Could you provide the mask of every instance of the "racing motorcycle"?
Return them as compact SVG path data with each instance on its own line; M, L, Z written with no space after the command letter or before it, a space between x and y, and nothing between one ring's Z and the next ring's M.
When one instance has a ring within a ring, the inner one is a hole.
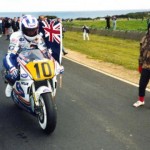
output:
M55 63L54 60L52 60L45 58L39 49L32 49L28 50L25 50L19 53L19 55L17 59L19 63L19 69L20 79L15 82L11 95L11 96L13 100L17 105L25 110L38 118L38 122L41 128L44 132L48 134L52 133L55 129L57 120L57 109L55 101L56 89L57 82L56 73Z

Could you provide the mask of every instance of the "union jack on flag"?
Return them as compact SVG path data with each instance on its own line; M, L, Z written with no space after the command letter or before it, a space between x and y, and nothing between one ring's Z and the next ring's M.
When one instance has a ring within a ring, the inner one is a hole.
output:
M49 41L52 42L54 42L54 39L59 45L61 41L60 36L60 25L61 27L60 23L55 24L55 21L53 20L49 23L51 24L49 24L45 22L45 27L43 27L45 31L45 37L49 37Z
M60 22L53 20L47 20L49 21L45 21L39 22L39 33L42 33L43 38L46 44L47 48L52 50L52 55L56 61L61 64L62 56L62 24Z

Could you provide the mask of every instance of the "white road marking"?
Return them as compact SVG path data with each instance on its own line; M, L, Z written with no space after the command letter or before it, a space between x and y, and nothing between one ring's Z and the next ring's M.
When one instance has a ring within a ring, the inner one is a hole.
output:
M71 61L86 67L101 73L113 78L117 79L121 81L129 84L134 86L139 87L139 85L131 82L127 80L120 78L114 75L108 73L94 68L82 63L75 60L71 59L67 57L64 58L67 59ZM150 89L147 88L146 90L150 92Z

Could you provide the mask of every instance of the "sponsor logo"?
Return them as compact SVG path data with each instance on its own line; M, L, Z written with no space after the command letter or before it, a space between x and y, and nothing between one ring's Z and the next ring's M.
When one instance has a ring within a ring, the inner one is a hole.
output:
M28 76L28 74L21 74L22 79L23 78L27 78Z
M21 82L22 85L28 85L28 83L26 82Z
M19 82L17 82L16 85L16 94L23 97L25 96L25 94Z

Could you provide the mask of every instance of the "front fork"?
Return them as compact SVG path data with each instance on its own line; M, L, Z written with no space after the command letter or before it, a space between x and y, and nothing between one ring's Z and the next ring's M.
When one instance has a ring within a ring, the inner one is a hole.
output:
M49 80L47 80L47 86L40 86L36 91L35 86L34 82L31 86L32 90L32 95L34 96L30 97L30 101L32 109L33 112L35 108L37 108L41 107L39 101L40 96L42 93L46 93L48 92L52 94L52 97L55 97L56 93L57 81L56 75L53 79Z
M55 97L56 96L56 89L57 89L57 76L54 76L51 80L50 82L48 82L48 86L50 88L50 86L52 87L52 97ZM50 85L51 84L51 85Z

